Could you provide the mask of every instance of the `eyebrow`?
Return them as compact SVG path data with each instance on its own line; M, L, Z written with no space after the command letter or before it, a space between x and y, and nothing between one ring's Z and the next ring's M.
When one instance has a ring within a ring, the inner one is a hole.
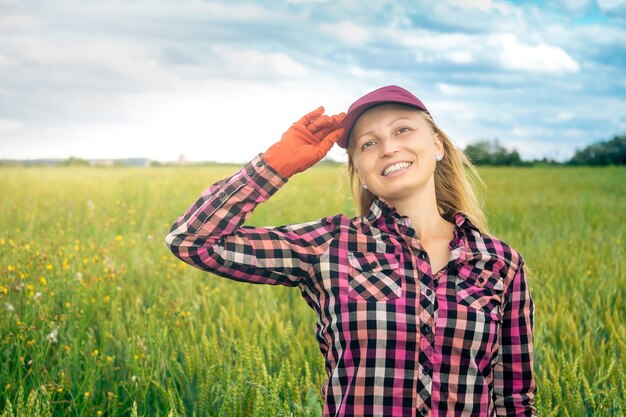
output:
M401 117L400 117L391 121L387 126L388 127L400 120L407 120L412 121L414 120L408 117L403 116ZM355 139L355 143L358 144L362 137L371 134L373 134L373 131L369 131L360 135L356 138Z

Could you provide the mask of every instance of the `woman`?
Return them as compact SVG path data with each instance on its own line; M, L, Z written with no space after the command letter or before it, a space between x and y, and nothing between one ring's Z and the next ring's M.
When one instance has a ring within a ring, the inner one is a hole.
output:
M473 166L434 122L424 104L408 91L396 86L385 86L358 99L345 114L325 116L321 106L292 125L279 141L232 176L211 185L175 223L165 240L174 254L186 263L237 281L295 286L318 316L317 336L328 376L322 387L325 416L454 416L535 415L532 336L534 308L525 277L521 254L486 232L484 218L463 168ZM351 182L360 214L356 219L340 215L309 223L268 228L241 226L257 204L269 199L293 174L303 171L324 157L335 142L348 152Z

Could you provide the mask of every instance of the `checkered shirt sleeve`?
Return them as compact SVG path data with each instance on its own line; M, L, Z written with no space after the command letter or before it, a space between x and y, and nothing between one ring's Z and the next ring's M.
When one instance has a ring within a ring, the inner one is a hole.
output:
M176 257L195 267L231 279L250 283L295 286L302 284L311 266L317 259L332 238L332 226L322 221L272 227L260 227L242 226L255 207L266 200L288 181L266 163L260 154L232 176L219 181L204 191L196 202L189 207L174 223L165 239L166 244Z
M533 375L533 346L532 342L534 321L534 303L529 291L525 274L523 257L519 254L519 264L508 288L508 292L503 310L502 329L499 335L499 349L494 368L494 402L496 410L498 416L537 416L537 411L534 405L536 387Z

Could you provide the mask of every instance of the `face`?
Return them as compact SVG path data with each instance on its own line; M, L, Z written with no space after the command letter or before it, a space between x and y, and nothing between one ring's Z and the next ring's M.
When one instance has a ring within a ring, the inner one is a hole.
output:
M395 104L385 104L369 110L361 115L352 129L350 141L353 162L361 180L373 194L392 204L396 201L412 197L416 193L431 187L434 193L434 173L436 165L435 154L444 155L443 141L433 130L420 111Z

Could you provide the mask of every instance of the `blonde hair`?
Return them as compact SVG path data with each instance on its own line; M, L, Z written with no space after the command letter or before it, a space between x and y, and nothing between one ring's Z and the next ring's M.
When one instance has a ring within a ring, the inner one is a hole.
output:
M489 234L488 222L482 208L484 201L485 185L474 166L464 153L455 146L451 140L436 124L430 114L416 109L413 107L400 105L421 113L433 130L442 139L444 150L444 156L442 160L437 162L434 174L435 191L438 211L443 218L453 223L457 212L463 212L481 232ZM348 168L350 187L359 215L364 216L369 212L370 208L376 197L367 189L363 189L359 176L353 161L354 141L350 141L347 149L348 159ZM479 201L477 190L481 193L483 200Z

